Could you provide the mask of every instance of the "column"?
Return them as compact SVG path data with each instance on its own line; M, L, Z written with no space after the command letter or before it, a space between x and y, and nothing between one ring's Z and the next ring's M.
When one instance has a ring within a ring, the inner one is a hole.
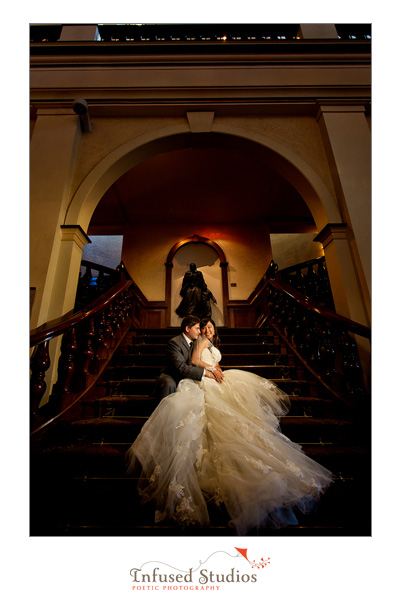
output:
M329 223L324 228L313 240L321 243L323 248L335 306L335 311L339 314L354 321L366 325L370 325L369 321L366 317L366 308L364 304L359 282L359 278L353 261L350 242L348 236L348 226L344 223Z
M30 189L32 210L30 216L31 269L30 274L30 286L35 288L35 298L32 308L31 329L62 315L62 310L66 308L66 302L62 301L62 308L58 301L61 296L54 291L54 286L60 282L60 277L57 272L61 241L61 229L71 195L71 185L81 132L78 116L70 109L39 109L31 141Z
M58 307L58 311L61 315L64 314L74 307L82 257L83 246L91 241L79 225L61 225L61 241L57 264L57 270L55 274L51 303L54 307Z
M363 296L368 319L370 319L371 271L371 134L365 114L364 106L327 106L320 106L318 119L324 144L343 221L347 223L348 229L346 235L351 249L352 261L355 265L360 288Z

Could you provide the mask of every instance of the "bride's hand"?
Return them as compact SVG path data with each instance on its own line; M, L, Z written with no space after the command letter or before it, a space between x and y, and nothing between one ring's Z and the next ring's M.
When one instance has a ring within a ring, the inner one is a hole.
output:
M221 383L224 379L224 376L222 370L218 367L216 367L213 373L214 376L217 382Z
M220 383L223 381L224 377L222 370L218 367L207 367L205 370L205 374L207 377L215 379L216 381Z

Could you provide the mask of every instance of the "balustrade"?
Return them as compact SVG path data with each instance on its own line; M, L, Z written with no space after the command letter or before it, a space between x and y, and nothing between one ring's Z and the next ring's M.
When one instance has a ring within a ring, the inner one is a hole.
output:
M134 320L135 294L131 292L132 281L124 280L87 307L71 315L67 315L34 331L31 336L31 347L35 348L32 354L31 365L31 393L32 413L36 418L43 412L47 418L60 412L76 401L90 386L100 374L110 355L117 346ZM62 335L60 356L58 361L57 378L44 410L40 411L39 406L46 389L45 374L50 366L49 342Z
M329 281L324 258L300 264L295 267L279 271L276 263L272 260L268 269L254 291L246 301L229 301L228 306L231 324L238 326L236 321L244 321L242 314L246 316L246 324L241 326L262 328L266 323L271 324L284 343L288 345L299 360L319 381L344 401L353 406L365 397L368 386L364 381L363 369L358 353L358 336L370 339L370 328L354 322L339 315L331 308L333 304ZM309 296L314 293L314 299Z
M81 274L78 283L75 308L77 310L87 305L95 300L119 282L121 278L121 264L116 270L90 261L81 260Z
M38 404L38 400L40 401L44 394L46 389L45 374L50 365L49 347L49 340L44 340L36 346L31 359L31 368L32 372L30 384L31 408L31 412L33 415L37 415Z
M275 272L270 272L271 276L265 286L264 293L267 299L268 317L274 326L309 368L326 384L343 398L353 401L362 399L366 394L366 386L364 382L360 360L357 349L356 335L370 339L370 329L367 327L340 316L333 311L318 304L280 280L279 276L275 276Z
M126 278L127 274L123 266L117 270L121 281L98 299L79 311L42 326L31 333L31 345L33 349L31 361L31 396L32 414L37 423L43 413L47 417L60 413L75 403L98 377L115 349L132 324L138 327L145 327L151 313L160 314L166 311L166 303L148 302L134 282ZM299 358L302 364L335 393L346 401L361 400L366 394L361 364L358 353L357 336L370 338L370 329L338 315L331 309L323 306L282 281L275 263L271 261L270 266L248 302L229 303L228 308L233 311L239 308L253 315L254 326L261 327L267 322L271 323L277 333ZM46 390L45 375L50 366L49 340L62 336L60 357L58 363L57 380L44 410L38 408ZM327 285L325 267L320 261L316 270L308 265L300 280L305 287L320 293Z
M82 266L85 270L80 279L76 304L79 309L42 326L31 332L31 345L33 349L31 361L31 413L33 417L33 426L39 432L44 420L61 414L76 403L88 390L103 371L112 354L131 326L146 327L148 322L153 321L152 314L156 315L160 327L165 326L166 303L147 300L130 276L123 263L112 269L87 261L82 261ZM39 408L46 391L46 372L51 367L49 346L50 341L62 335L57 368L57 378L47 402L43 407ZM96 270L99 274L93 286L93 274ZM112 284L112 288L105 291Z
M334 304L328 275L325 262L325 256L320 258L304 262L297 265L293 268L287 268L279 271L280 280L288 284L302 294L317 301L320 305L325 307L334 308Z

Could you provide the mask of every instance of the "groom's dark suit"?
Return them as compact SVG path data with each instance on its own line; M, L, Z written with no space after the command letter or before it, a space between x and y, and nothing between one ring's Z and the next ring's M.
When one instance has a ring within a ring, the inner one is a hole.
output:
M192 355L192 351L182 333L168 341L166 353L166 364L156 382L155 395L158 400L176 391L176 387L180 380L186 378L201 381L205 369L190 364L190 360Z

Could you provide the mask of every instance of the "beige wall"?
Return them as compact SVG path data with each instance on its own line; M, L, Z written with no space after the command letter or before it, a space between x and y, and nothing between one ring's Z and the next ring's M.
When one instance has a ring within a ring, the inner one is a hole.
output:
M278 264L279 269L284 269L306 261L318 258L324 255L322 246L319 242L314 242L315 234L303 234L271 234L271 244L273 260Z
M224 251L228 265L228 282L230 300L247 299L267 269L272 256L268 229L265 224L243 225L222 225L212 226L195 224L188 226L177 224L167 227L156 224L153 228L148 228L141 225L131 225L126 228L123 243L122 258L129 272L148 300L165 300L165 263L169 252L176 242L197 235L208 238L217 243Z

